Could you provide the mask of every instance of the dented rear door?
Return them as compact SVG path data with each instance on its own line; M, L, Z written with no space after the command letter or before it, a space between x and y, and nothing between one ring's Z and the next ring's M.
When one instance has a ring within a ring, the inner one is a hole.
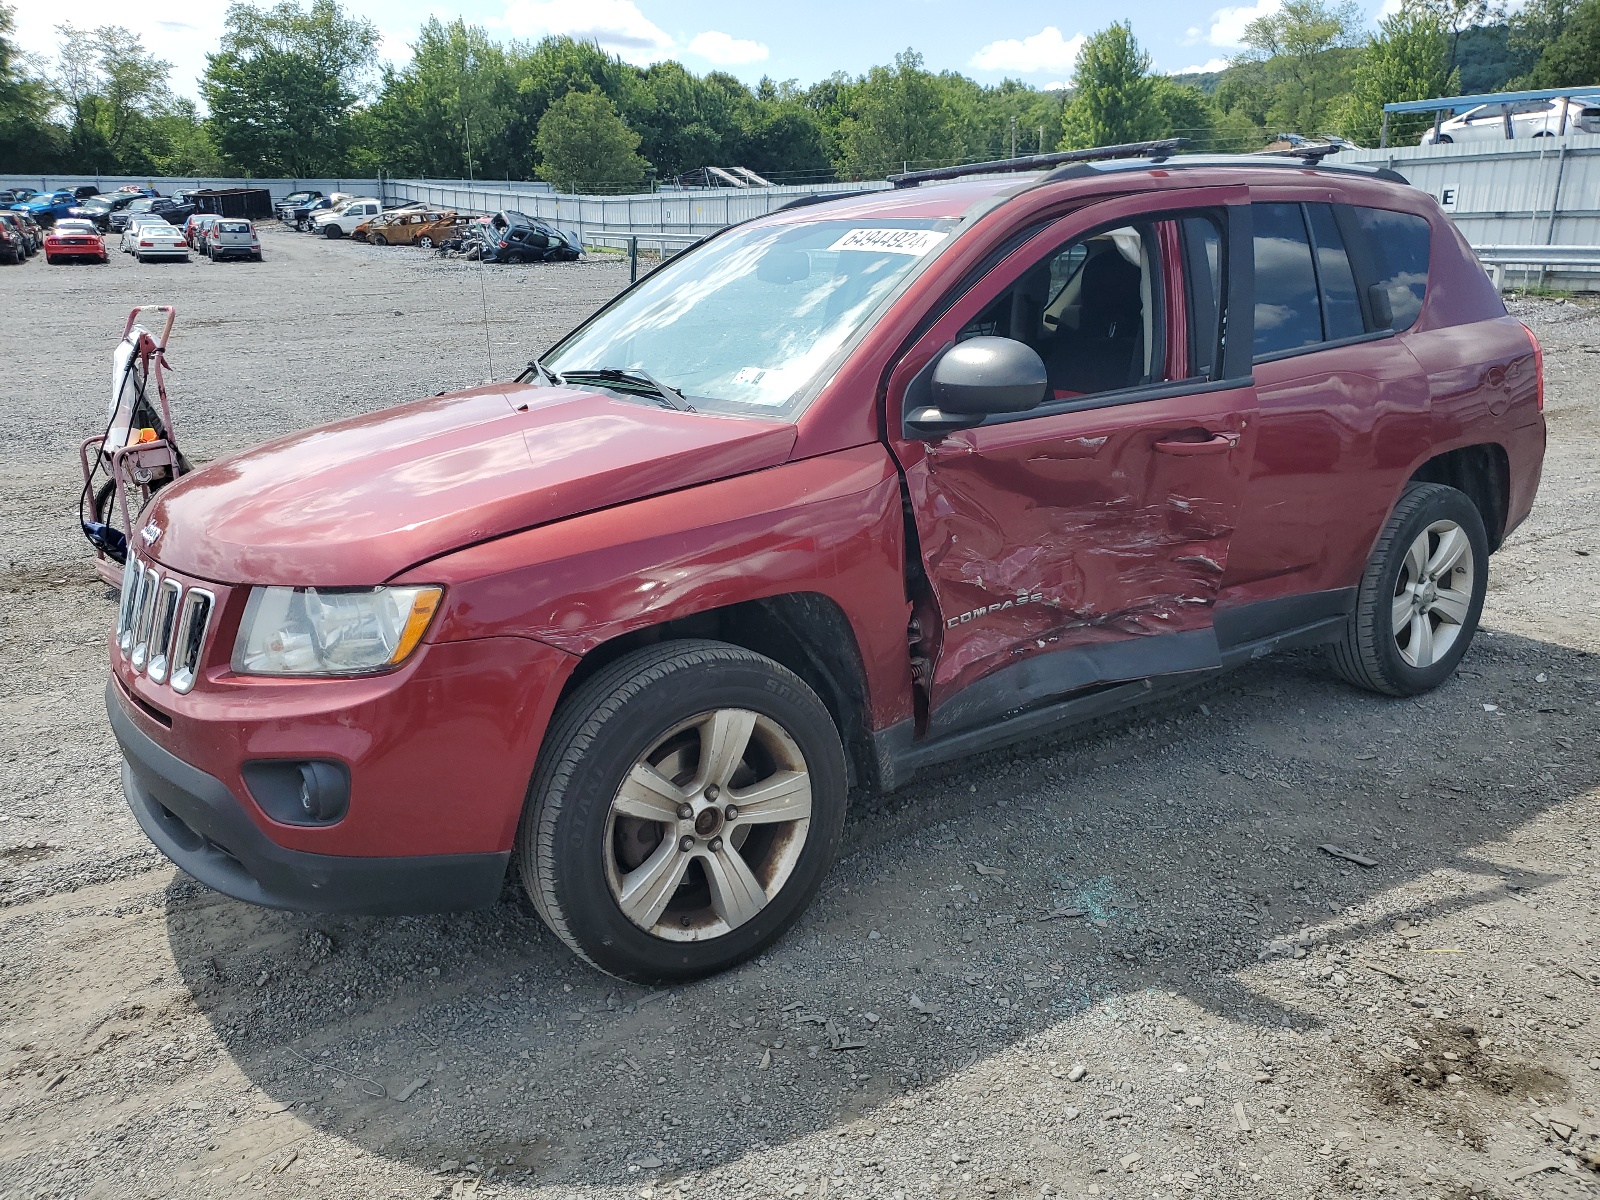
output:
M1220 666L1212 614L1250 472L1256 402L1249 373L1231 380L1215 322L1227 306L1228 211L1219 205L1206 213L1217 240L1209 265L1216 278L1209 314L1185 263L1207 261L1183 235L1183 214L1144 216L1150 198L1092 209L1018 259L1006 277L976 289L930 332L946 346L985 316L1024 310L1023 324L997 333L1026 334L1027 304L1006 301L1006 289L1062 312L1072 306L1050 301L1053 290L1026 283L1043 256L1060 255L1073 238L1126 217L1135 223L1108 235L1130 259L1128 227L1141 232L1142 308L1153 309L1149 329L1163 361L1145 358L1146 379L1096 394L1078 395L1056 387L1062 351L1051 351L1052 398L1039 410L929 440L895 438L924 572L919 620L929 736L970 728L1015 710L1100 684ZM1104 278L1127 270L1114 259ZM1084 314L1097 310L1093 297L1084 296ZM891 382L907 381L916 361ZM1042 346L1057 345L1047 328Z

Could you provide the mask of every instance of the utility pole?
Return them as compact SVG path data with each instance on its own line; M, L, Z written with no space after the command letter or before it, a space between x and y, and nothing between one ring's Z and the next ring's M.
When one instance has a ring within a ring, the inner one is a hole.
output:
M1038 128L1038 153L1045 153L1044 142L1044 125L1041 124Z
M1017 117L1013 114L1010 119L1010 140L1011 144L1010 153L1011 158L1017 158Z

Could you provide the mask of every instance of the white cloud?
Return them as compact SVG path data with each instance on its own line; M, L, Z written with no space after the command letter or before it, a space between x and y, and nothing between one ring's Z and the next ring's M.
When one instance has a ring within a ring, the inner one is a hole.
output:
M409 42L416 34L401 34L386 31L381 32L377 53L379 59L391 62L398 68L408 63L414 56Z
M676 47L673 38L647 18L632 0L511 0L502 19L495 23L518 37L536 38L551 35L564 35L583 40L591 40L628 61L641 64L656 61L671 55Z
M985 45L973 55L969 65L979 70L1012 72L1024 74L1046 71L1053 73L1072 72L1077 56L1086 39L1081 32L1067 39L1056 26L1047 26L1038 33L1021 39L1000 40Z
M1220 72L1230 65L1227 59L1219 57L1213 57L1202 64L1185 67L1174 71L1166 72L1171 75L1178 75Z
M198 98L198 79L206 66L206 54L215 52L222 33L224 4L183 5L181 16L169 11L173 6L131 5L114 0L86 0L66 6L25 0L16 10L16 41L24 52L43 58L49 69L54 69L58 43L55 26L64 22L85 30L108 24L126 27L139 36L146 50L173 65L167 84L175 93L192 98Z
M1069 90L1072 86L1071 81L1053 81L1042 85L1040 91Z
M720 65L739 65L766 60L769 55L768 45L751 40L735 38L728 34L718 31L706 31L694 36L687 48L689 53Z
M1229 7L1216 10L1213 14L1211 26L1206 40L1213 45L1227 47L1242 46L1244 29L1252 20L1278 12L1283 0L1258 0L1254 5Z

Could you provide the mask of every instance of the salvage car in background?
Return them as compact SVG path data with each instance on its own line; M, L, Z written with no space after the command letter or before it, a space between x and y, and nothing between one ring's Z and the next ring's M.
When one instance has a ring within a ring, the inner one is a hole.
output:
M123 209L110 213L107 219L110 230L118 232L126 228L130 220L136 215L147 215L157 217L180 228L195 211L193 204L181 204L170 197L142 196L136 198Z
M180 229L154 214L145 214L135 220L123 236L124 248L142 263L161 260L190 262L190 249Z
M347 201L336 208L315 214L310 223L311 232L332 239L348 236L358 225L384 212L382 202L374 197L358 197Z
M321 200L324 194L316 190L300 190L288 194L276 202L273 207L274 216L281 222L288 224L296 224L295 210Z
M338 207L352 198L348 193L336 192L325 196L320 196L292 207L280 209L280 221L302 231L309 229L311 221L318 215Z
M416 230L413 243L422 249L433 249L448 240L454 237L461 226L472 222L476 219L468 215L452 212L442 214L434 221Z
M574 261L582 255L582 245L576 236L542 223L515 225L489 233L485 240L485 248L481 255L484 261L518 264L531 262Z
M234 218L222 218L209 227L205 234L205 252L213 263L240 258L261 262L263 258L259 237L252 223L246 220Z
M26 256L31 256L39 251L45 240L44 231L27 214L13 211L0 211L0 221L17 234L23 244Z
M376 245L409 245L417 242L421 233L435 228L448 218L454 218L457 214L434 210L412 210L386 214L369 223L367 240Z
M108 253L99 230L93 222L75 218L59 219L44 239L45 261L50 264L73 261L109 262Z
M42 226L47 226L53 223L58 217L67 215L69 210L77 206L79 202L78 198L71 189L63 189L50 193L38 193L24 201L14 203L11 207L16 211L27 213Z
M1512 138L1538 138L1555 137L1564 132L1581 133L1600 133L1600 97L1574 97L1569 98L1541 99L1481 105L1443 121L1437 132L1430 128L1421 137L1420 144L1426 145L1507 140L1507 113Z

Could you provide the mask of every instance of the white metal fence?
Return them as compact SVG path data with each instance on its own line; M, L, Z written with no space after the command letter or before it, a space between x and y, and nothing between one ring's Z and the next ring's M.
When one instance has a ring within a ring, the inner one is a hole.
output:
M103 191L113 191L127 184L153 188L164 194L183 189L258 187L268 188L275 200L298 190L316 190L324 193L343 192L355 195L376 195L381 185L379 180L370 178L339 179L335 178L313 179L210 178L192 177L66 175L31 176L15 174L0 174L0 188L26 187L46 192L92 184Z
M740 221L767 214L800 197L889 188L888 183L834 183L741 189L706 189L617 196L576 196L534 190L528 185L513 183L388 179L384 181L386 201L419 201L430 206L470 211L517 210L564 228L591 234L637 235L664 234L699 237Z
M1330 161L1375 163L1395 168L1415 186L1433 195L1451 216L1472 246L1494 251L1502 265L1512 261L1503 256L1512 246L1600 247L1600 134L1570 133L1564 136L1466 142L1445 145L1342 152ZM1560 259L1548 253L1530 281L1561 288L1593 288L1600 284L1600 267L1583 265L1581 253ZM1512 271L1512 282L1522 281L1523 272Z

